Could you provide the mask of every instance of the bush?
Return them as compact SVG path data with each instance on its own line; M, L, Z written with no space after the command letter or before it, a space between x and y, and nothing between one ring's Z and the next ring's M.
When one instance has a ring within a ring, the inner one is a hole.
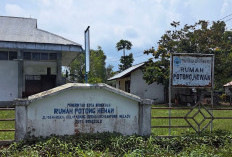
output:
M232 151L232 133L219 130L212 133L206 132L199 134L186 134L182 136L178 137L168 138L162 138L151 135L150 137L144 137L136 135L128 136L124 136L120 134L116 133L112 133L104 132L106 133L88 134L81 134L74 136L52 136L45 138L40 137L40 138L31 137L22 142L14 143L7 148L0 150L0 156L6 157L11 156L54 156L61 157L65 156L69 157L78 156L121 156L131 156L129 157L137 156L135 157L144 156L220 156L231 155Z
M227 95L225 93L219 96L220 97L220 101L221 100L224 102L228 102L229 99Z

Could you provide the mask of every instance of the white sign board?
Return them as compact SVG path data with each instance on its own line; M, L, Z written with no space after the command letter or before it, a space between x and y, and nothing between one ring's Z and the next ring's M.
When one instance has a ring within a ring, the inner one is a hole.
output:
M171 70L172 86L183 87L212 87L213 67L213 55L207 55L187 54L173 54L172 57L172 68Z

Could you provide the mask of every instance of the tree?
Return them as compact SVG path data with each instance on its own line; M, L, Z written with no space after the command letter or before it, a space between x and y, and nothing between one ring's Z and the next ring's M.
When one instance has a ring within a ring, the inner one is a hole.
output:
M205 21L200 21L192 25L186 25L182 28L178 30L179 22L174 22L170 24L174 27L174 30L170 30L165 33L158 42L158 47L156 51L153 47L144 51L144 54L152 54L154 58L152 58L147 61L143 70L144 78L148 84L155 82L164 84L166 89L168 88L169 78L169 65L170 53L196 53L211 54L215 54L215 85L216 89L220 89L224 83L232 79L232 31L226 31L226 25L224 21L219 21L213 22L211 26Z
M130 50L133 45L132 44L130 41L121 39L116 45L116 48L118 51L123 50L123 56L121 56L120 61L121 64L119 64L119 70L122 71L132 66L133 60L134 62L133 55L131 52L129 55L125 55L125 50Z
M85 55L82 53L81 52L71 64L70 63L69 69L70 73L69 78L71 81L80 83L84 83L85 79Z
M132 44L130 41L121 39L116 45L116 48L118 51L123 50L123 56L125 56L125 50L130 50L133 45Z
M90 53L90 71L88 75L88 82L91 83L95 83L106 82L107 78L106 75L106 71L105 64L106 57L103 51L100 46L99 46L97 50L91 50ZM70 79L75 82L84 83L85 81L85 56L84 54L80 54L71 64L69 68L70 70Z
M133 60L134 62L133 55L131 52L130 54L125 56L121 56L120 63L122 64L119 64L119 70L122 71L132 66Z
M109 64L106 68L106 79L108 79L114 76L115 74L115 72L113 70L114 66L110 64L110 66Z
M106 62L105 64L106 57L103 51L100 46L99 46L97 50L91 50L90 55L90 71L88 81L90 83L95 83L106 82L106 67L105 69Z

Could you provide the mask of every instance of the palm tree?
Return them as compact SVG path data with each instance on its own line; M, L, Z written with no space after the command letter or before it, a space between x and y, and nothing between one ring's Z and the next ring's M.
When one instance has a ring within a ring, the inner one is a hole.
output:
M125 58L125 49L128 50L130 50L133 45L132 44L130 41L121 39L116 45L116 47L118 51L123 50L123 55Z

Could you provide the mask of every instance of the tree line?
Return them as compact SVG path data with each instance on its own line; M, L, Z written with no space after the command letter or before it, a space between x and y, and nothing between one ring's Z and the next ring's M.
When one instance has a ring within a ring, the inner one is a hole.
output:
M163 84L168 89L169 78L170 53L190 53L213 54L215 55L215 89L222 89L224 84L232 80L232 31L226 29L226 25L224 21L213 21L212 24L203 20L201 20L192 25L187 24L180 28L180 22L175 22L175 21L171 23L172 29L167 31L163 34L158 42L158 46L155 50L154 46L147 50L144 50L144 54L147 55L151 54L153 57L146 61L145 65L143 69L143 77L145 81L149 84L155 82ZM99 49L90 51L90 64L89 83L94 83L105 82L111 77L118 72L113 72L113 68L112 64L106 67L106 57L101 47L97 47ZM132 52L126 55L126 51L130 51L133 45L130 41L121 39L116 45L116 49L119 51L123 50L123 54L120 59L120 63L118 68L120 72L132 66L134 60ZM70 79L76 82L84 82L85 74L85 57L83 53L78 56L70 66Z
M192 25L185 25L181 28L179 28L181 22L172 22L171 25L174 29L166 31L158 42L158 48L156 49L153 47L149 49L144 51L144 54L152 54L153 57L147 61L143 70L144 78L149 85L154 82L163 83L167 89L169 82L170 60L170 53L190 53L211 54L215 54L215 72L214 70L215 78L214 82L215 84L215 89L223 89L223 85L228 82L232 80L232 33L230 30L226 30L226 25L224 21L214 21L211 25L208 21L201 20Z

